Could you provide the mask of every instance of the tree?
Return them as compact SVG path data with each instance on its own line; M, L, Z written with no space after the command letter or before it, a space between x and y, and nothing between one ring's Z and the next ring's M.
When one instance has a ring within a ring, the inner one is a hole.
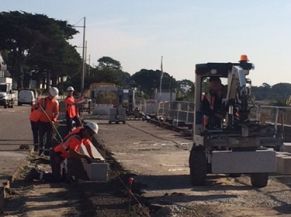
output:
M117 70L122 70L121 65L119 61L113 59L113 58L106 56L103 57L99 59L98 58L99 65L100 66L98 66L100 70L108 69Z
M13 77L17 79L19 87L22 88L24 79L33 72L39 75L36 77L43 77L45 74L48 79L52 78L54 84L55 83L59 75L66 73L63 63L68 56L68 54L72 55L77 62L76 51L70 48L70 46L66 40L70 39L77 31L65 21L56 20L40 14L32 14L24 12L13 11L11 12L0 12L0 26L1 30L0 35L0 50L5 50L7 53L7 58L6 60Z
M193 101L194 99L194 83L191 81L187 79L183 79L185 80L177 81L177 100L186 101Z
M291 84L287 83L279 83L272 86L269 85L265 83L262 84L264 85L257 87L252 87L252 91L257 101L258 100L268 100L280 102L279 104L282 102L280 101L285 101L291 94Z
M156 89L159 89L160 83L161 71L157 70L151 70L143 69L139 71L132 75L131 79L131 83L134 84L134 87L137 87L147 95L150 97L153 97ZM166 90L168 91L171 89L175 90L176 86L176 80L169 75L168 73L164 72L162 83L162 90Z
M129 86L130 74L126 72L123 72L122 69L120 62L110 57L103 57L98 60L99 63L97 67L93 68L91 68L91 71L90 76L87 77L84 85L88 87L91 83L98 83L103 82L108 83L112 83L124 88L128 88Z

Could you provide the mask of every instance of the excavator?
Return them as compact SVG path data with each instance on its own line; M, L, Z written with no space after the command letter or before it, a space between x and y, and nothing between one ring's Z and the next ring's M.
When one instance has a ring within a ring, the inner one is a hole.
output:
M257 106L251 92L251 81L248 77L250 71L254 69L254 65L249 63L246 55L242 55L241 60L237 63L213 63L197 64L195 71L195 98L193 136L193 145L191 149L189 158L190 176L192 185L204 185L208 174L229 174L235 177L245 173L250 176L251 185L258 188L267 186L269 174L275 172L276 168L276 148L282 144L280 136L273 123L263 123L255 117ZM225 88L223 99L221 100L223 111L218 124L211 126L211 121L206 125L204 119L204 113L202 104L202 100L207 91L209 80L214 77L218 78L225 83L221 85Z

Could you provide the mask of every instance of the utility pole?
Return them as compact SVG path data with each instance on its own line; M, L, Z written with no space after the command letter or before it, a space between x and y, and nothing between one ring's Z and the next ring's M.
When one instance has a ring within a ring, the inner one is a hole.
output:
M86 21L86 17L84 17L83 30L83 45L82 56L83 62L82 66L81 81L81 93L82 93L84 89L84 85L85 71L86 64L85 53L85 37Z
M170 106L172 102L172 84L173 76L170 76L169 88L170 94Z
M89 53L88 62L89 67L88 70L88 74L90 77L90 67L91 69L90 65L90 61L91 57Z
M162 87L163 72L163 56L161 56L161 74L160 79L159 94L159 103L161 101Z

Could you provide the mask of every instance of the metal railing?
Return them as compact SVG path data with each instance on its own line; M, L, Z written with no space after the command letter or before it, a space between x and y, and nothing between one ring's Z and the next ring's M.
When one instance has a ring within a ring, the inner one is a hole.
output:
M163 102L159 102L151 100L149 101L144 101L142 105L139 106L141 111L142 111L146 114L154 114L159 119L166 121L170 123L174 126L185 125L189 126L193 124L194 118L194 102L179 101L169 102L167 101ZM280 126L286 126L291 128L291 107L285 106L276 106L260 105L256 105L251 109L250 116L250 120L255 120L261 123L268 123L274 124L276 130Z

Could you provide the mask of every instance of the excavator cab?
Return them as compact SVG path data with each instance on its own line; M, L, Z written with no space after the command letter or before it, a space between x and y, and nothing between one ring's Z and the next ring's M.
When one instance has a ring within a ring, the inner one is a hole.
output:
M254 69L254 65L245 61L237 63L213 63L197 64L195 72L195 98L193 136L193 145L190 153L189 162L191 181L193 185L203 185L208 174L230 174L234 175L249 174L251 179L251 184L255 187L263 187L267 185L269 173L275 172L276 167L275 154L274 148L278 143L276 132L273 125L261 123L252 116L256 107L254 99L251 93L251 81L247 78L250 71Z

